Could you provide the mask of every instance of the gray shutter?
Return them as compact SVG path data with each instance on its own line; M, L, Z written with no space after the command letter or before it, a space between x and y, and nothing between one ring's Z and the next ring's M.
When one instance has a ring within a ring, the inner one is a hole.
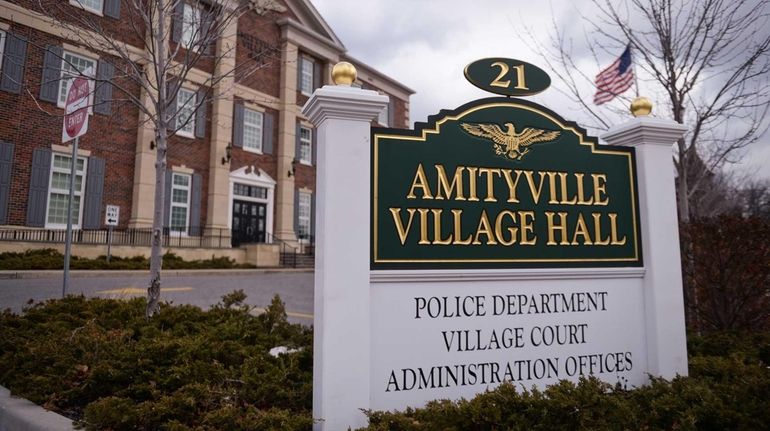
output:
M299 240L299 190L295 189L294 198L294 230L295 234Z
M395 108L394 97L390 95L390 98L388 106L388 126L392 128L397 127L401 127L401 125L396 125L394 121L395 117Z
M202 233L200 218L201 218L201 196L202 176L195 172L192 176L192 185L190 201L191 204L190 209L190 224L189 235L198 236Z
M52 152L49 148L37 148L33 153L29 191L27 206L27 225L33 227L44 227L46 218L46 210Z
M194 133L195 137L200 138L204 138L206 134L206 122L207 106L208 102L207 98L207 94L206 89L202 88L198 90L196 98L197 109L195 113L195 128Z
M99 60L97 68L96 78L97 80L94 97L94 104L93 111L98 114L109 115L111 112L112 88L111 82L114 72L114 66L106 61Z
M303 64L302 59L303 57L300 53L297 58L297 90L300 91L302 90L302 70Z
M296 125L296 129L295 150L295 155L294 159L298 162L300 161L300 157L301 137L301 127L299 123Z
M315 215L316 209L316 195L314 192L311 196L311 206L310 211L311 209L310 231L310 235L315 238L314 239L311 243L315 243L316 232L315 228L316 224L316 213Z
M174 78L169 78L166 82L167 107L167 130L176 130L176 117L177 101L178 91L177 84L178 80Z
M317 129L312 129L311 132L311 155L312 165L316 166L317 162Z
M232 134L232 143L233 147L242 148L243 146L243 133L244 111L244 105L239 102L235 102L234 105L233 117Z
M120 0L105 0L104 5L104 9L103 11L106 16L116 19L120 19Z
M59 85L61 74L61 69L63 50L61 46L48 46L44 54L43 69L41 81L39 99L46 102L57 103L59 95Z
M13 165L14 146L12 143L0 141L0 225L7 224L8 203L10 192L12 167Z
M181 39L183 27L184 10L185 0L177 0L174 11L173 21L172 36L172 42L179 43Z
M262 150L264 154L273 154L274 150L274 117L272 113L266 112L263 115L263 130L262 128L263 135L262 146Z
M314 90L321 87L323 84L323 64L317 61L314 61L313 66L313 88Z
M202 18L201 37L202 42L207 42L204 48L203 53L206 55L213 55L215 49L216 39L213 27L213 21L215 16L215 12L212 8L212 10L205 10Z
M105 171L105 160L97 157L90 157L88 161L88 165L84 203L83 218L82 229L99 229L101 226L102 206Z
M12 93L19 94L22 87L23 73L25 62L27 46L27 40L24 38L11 33L7 33L4 52L4 57L2 61L2 77L0 80L0 90Z
M170 215L171 201L172 179L172 171L169 169L167 169L165 175L165 183L164 188L165 192L164 199L164 227L166 228L170 227Z

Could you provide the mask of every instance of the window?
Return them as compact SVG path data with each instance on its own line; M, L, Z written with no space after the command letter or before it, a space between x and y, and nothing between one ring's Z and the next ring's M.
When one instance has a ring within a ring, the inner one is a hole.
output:
M53 153L49 189L47 210L46 227L51 228L62 228L66 227L67 221L67 210L69 199L71 165L71 156ZM76 166L76 173L74 185L74 191L72 211L72 224L74 228L79 228L81 221L82 198L85 184L85 177L86 159L78 156Z
M312 130L309 128L301 126L300 129L300 138L299 153L297 156L300 162L308 165L312 164Z
M389 114L389 110L390 106L386 105L384 109L380 112L378 119L378 123L381 125L386 126L390 126L390 124L388 124Z
M6 34L4 31L0 30L0 70L2 70L3 59L4 55L4 50L6 38Z
M300 89L303 94L307 95L311 95L313 91L314 74L314 62L310 58L302 56L300 57L301 65L301 81Z
M201 32L202 12L200 8L189 4L185 4L183 11L181 42L184 47L189 48L197 44L201 37Z
M263 113L248 109L244 109L243 138L243 148L247 150L258 152L262 152Z
M309 239L312 232L310 231L311 225L311 193L299 192L298 199L298 230L297 234L299 239Z
M188 233L190 200L191 176L187 174L172 173L172 178L170 216L170 230L174 232Z
M254 198L263 199L267 199L268 193L268 189L264 187L247 185L245 184L235 183L233 190L234 195Z
M70 82L76 77L82 74L92 78L95 77L96 67L96 60L76 54L70 52L64 51L62 56L61 75L58 106L63 108L66 104L67 94ZM91 100L88 104L91 105Z
M81 7L87 10L101 15L103 11L104 0L70 0L70 4Z
M195 108L197 103L196 92L184 88L180 88L177 94L176 128L181 135L193 138L194 136L195 124Z

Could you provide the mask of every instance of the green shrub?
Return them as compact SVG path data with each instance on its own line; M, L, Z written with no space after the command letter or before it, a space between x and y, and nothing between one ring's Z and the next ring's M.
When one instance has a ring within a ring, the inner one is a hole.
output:
M0 253L0 270L52 270L63 269L64 255L53 249L42 249L38 250L29 250L20 253L12 252ZM125 257L112 256L110 262L107 262L106 256L100 256L95 259L72 256L70 263L70 269L89 270L136 270L149 269L150 265L148 259L142 256ZM213 255L210 259L202 260L186 261L173 253L168 252L163 255L163 269L221 269L244 268L254 268L254 265L237 263L231 258L224 256L217 257Z
M173 430L307 429L311 426L312 378L312 334L309 328L287 322L283 305L277 297L262 315L254 316L243 302L245 295L236 291L206 312L192 306L163 305L161 314L148 321L144 316L144 299L124 301L70 297L32 306L21 316L5 312L0 315L0 382L14 393L77 420L87 430ZM275 357L267 353L275 346L286 346L300 351Z

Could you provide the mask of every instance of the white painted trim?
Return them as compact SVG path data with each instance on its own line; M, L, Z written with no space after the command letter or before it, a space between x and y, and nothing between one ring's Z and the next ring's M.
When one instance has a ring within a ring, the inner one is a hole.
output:
M2 71L2 68L4 56L5 45L7 37L6 33L7 29L7 24L4 29L1 25L0 28L0 71Z
M232 229L232 212L233 202L236 198L234 194L234 184L236 183L267 188L267 198L265 199L240 196L236 199L264 203L266 203L266 240L272 239L273 235L275 196L275 191L276 181L260 168L256 173L252 173L256 170L253 166L245 166L229 173L228 210L227 225L228 229Z
M550 268L506 269L462 270L380 270L370 271L370 283L433 282L459 282L482 281L509 281L532 280L585 279L600 279L643 278L645 273L645 268L627 267L620 268Z
M71 148L69 153L64 152L60 153L56 151L52 154L49 171L49 178L46 197L45 226L46 229L66 229L67 223L60 224L58 223L48 223L49 216L50 200L52 189L52 179L54 171L54 160L56 155L58 155L71 158ZM85 200L85 191L87 178L88 162L88 157L82 157L78 151L77 158L84 161L82 173L81 189L72 196L80 196L80 202L78 210L78 223L73 223L72 229L80 229L82 222L82 218ZM69 173L71 176L71 171ZM75 174L77 177L77 172Z

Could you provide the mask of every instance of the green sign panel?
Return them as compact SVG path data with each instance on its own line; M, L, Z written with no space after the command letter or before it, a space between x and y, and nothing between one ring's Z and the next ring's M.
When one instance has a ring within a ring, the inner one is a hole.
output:
M484 90L494 93L509 96L523 96L532 95L542 92L550 86L551 79L546 72L534 65L518 60L499 57L476 60L465 67L464 74L466 79L474 85Z
M575 123L566 121L548 109L527 101L509 98L490 98L476 101L429 118L429 123L418 123L415 130L372 128L372 236L371 265L373 269L579 267L642 266L634 152L633 148L600 145Z

